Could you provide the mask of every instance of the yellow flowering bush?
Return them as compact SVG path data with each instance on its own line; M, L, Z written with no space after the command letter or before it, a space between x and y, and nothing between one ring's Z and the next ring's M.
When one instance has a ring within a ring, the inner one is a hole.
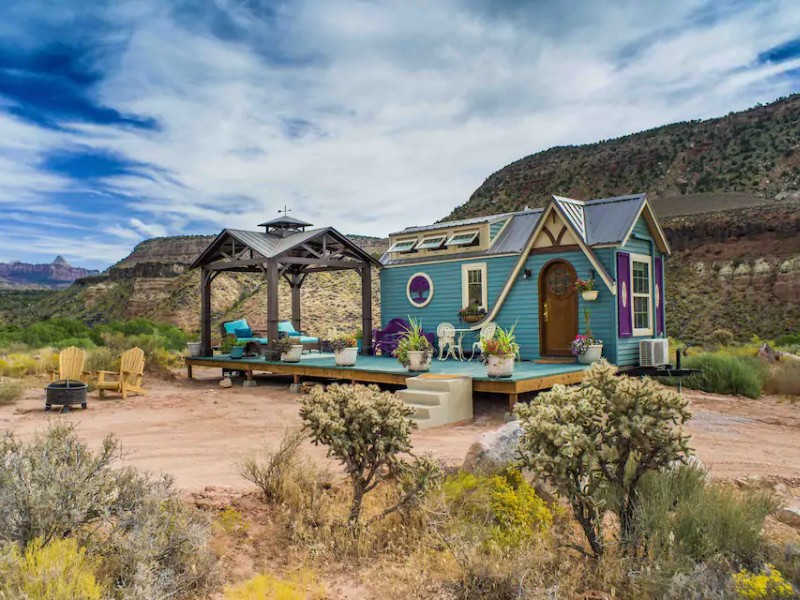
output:
M45 545L39 537L30 542L24 552L20 551L17 544L9 544L0 554L0 598L20 598L56 600L100 600L103 596L103 591L94 574L96 562L88 557L84 548L78 546L77 542L71 538L55 540Z
M280 578L270 574L259 575L241 584L226 589L225 600L321 600L327 597L324 590L320 585L316 583L313 574L308 571L301 571L286 578Z
M744 569L737 573L733 577L736 591L739 597L749 599L765 599L769 600L781 598L789 598L794 596L793 586L785 580L781 572L772 565L768 564L760 573L753 573Z

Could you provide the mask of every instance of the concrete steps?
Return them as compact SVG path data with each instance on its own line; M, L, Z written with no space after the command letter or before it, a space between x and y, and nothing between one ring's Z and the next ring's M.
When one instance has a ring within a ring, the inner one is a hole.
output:
M441 376L431 377L424 375L406 379L407 389L398 391L396 395L415 410L412 417L417 423L420 429L429 428L460 421L471 420L473 416L472 385L471 378L459 376Z

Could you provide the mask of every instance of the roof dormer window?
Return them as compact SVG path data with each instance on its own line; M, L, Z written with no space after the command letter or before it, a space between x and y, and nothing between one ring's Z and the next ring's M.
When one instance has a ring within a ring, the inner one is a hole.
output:
M472 244L477 238L479 234L479 230L470 230L454 233L449 239L446 244L448 246L466 246Z
M439 249L445 242L448 236L444 234L432 235L434 236L423 237L420 243L416 247L417 250L421 250L426 249L430 250Z
M412 238L410 239L405 239L396 241L388 250L390 252L410 252L414 247L417 242L418 238Z

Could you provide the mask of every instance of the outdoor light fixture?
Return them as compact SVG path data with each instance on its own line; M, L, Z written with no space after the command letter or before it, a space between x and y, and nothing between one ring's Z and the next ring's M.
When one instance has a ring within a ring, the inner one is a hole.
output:
M525 279L526 280L531 278L532 276L532 270L530 269L524 269L523 275L523 279Z

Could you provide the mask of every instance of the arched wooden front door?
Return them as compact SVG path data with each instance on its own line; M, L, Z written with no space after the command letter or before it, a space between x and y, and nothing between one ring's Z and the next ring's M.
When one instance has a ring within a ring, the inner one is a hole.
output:
M575 287L576 271L568 261L556 259L550 262L541 270L539 282L540 356L571 356L571 343L578 334L578 299Z

